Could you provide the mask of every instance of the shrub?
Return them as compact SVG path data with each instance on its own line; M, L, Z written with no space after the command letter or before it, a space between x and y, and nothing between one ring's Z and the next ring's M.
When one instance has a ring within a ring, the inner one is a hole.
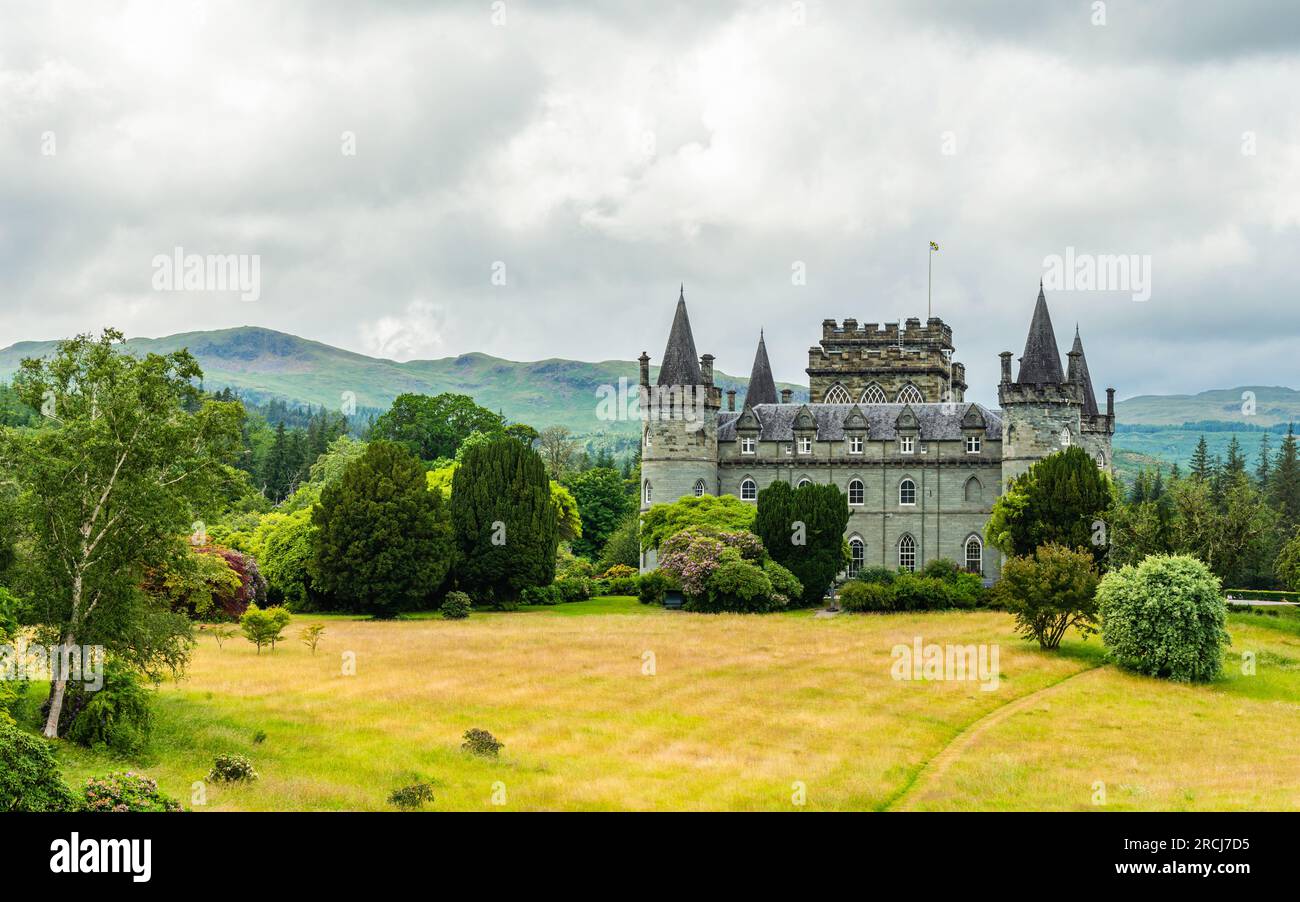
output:
M447 594L440 608L443 619L452 620L465 619L469 617L472 605L470 597L466 593L458 591L454 591Z
M1091 554L1072 550L1059 545L1046 545L1037 549L1032 556L1008 558L1004 563L1000 580L995 588L996 599L1014 617L1019 631L1024 635L1036 639L1044 650L1056 648L1067 630L1074 625L1085 637L1095 631L1098 575Z
M431 784L423 782L418 782L396 790L391 793L388 798L389 803L402 810L414 810L434 801L434 796Z
M638 581L638 588L637 592L639 600L642 604L664 605L666 593L669 589L678 589L676 580L664 571L656 569L641 576Z
M155 781L143 775L132 772L115 772L102 777L88 779L83 792L85 809L89 811L114 812L178 812L183 810L179 803L159 790Z
M111 661L106 663L103 686L97 691L87 691L83 683L77 683L74 692L85 695L84 703L65 705L62 715L75 711L66 728L66 739L89 748L105 747L120 754L137 754L146 746L153 725L149 693L132 671Z
M888 585L893 583L897 575L897 571L881 566L871 566L860 569L854 578L860 582Z
M707 584L710 576L724 561L741 560L758 563L765 558L764 548L758 537L749 532L713 533L692 527L669 537L660 548L659 566L679 584L684 595L689 599L701 601L708 592Z
M62 781L57 765L46 742L25 732L10 724L0 723L0 812L67 812L76 810L78 803L73 793Z
M894 602L892 585L852 580L843 585L840 590L839 601L840 605L846 612L885 612L893 609Z
M1200 560L1187 556L1149 556L1136 566L1129 565L1104 577L1096 594L1105 645L1120 665L1148 675L1166 677L1180 682L1209 681L1221 673L1223 652L1230 640L1224 627L1227 611L1218 580Z
M950 587L945 581L904 572L897 575L892 585L894 609L901 611L922 611L944 609L952 606L952 592Z
M638 575L636 568L622 564L614 564L604 571L601 575L603 579L612 580L626 578L634 578Z
M937 579L951 584L956 582L959 575L963 572L956 562L946 558L935 558L924 565L921 571L921 575L928 578Z
M951 601L954 607L967 609L977 607L984 603L986 593L981 575L967 572L957 572L950 588Z
M763 563L762 569L772 585L772 598L775 607L781 607L799 599L802 595L803 589L802 585L796 576L789 570L775 561L769 559Z
M315 655L318 644L326 629L325 625L320 623L315 623L305 627L300 634L300 641L309 647L313 655Z
M592 597L592 580L585 577L573 576L557 580L552 584L563 602L572 602L586 600Z
M482 757L496 758L503 745L488 731L476 728L467 731L464 735L465 742L461 745L462 751Z
M521 597L522 603L528 605L536 605L551 606L561 603L564 599L555 584L544 586L534 586L526 587L522 590Z
M625 596L638 594L638 577L634 575L625 576L607 577L605 583L604 594Z
M249 759L241 755L232 754L217 756L209 773L207 779L212 782L239 782L252 781L258 779L258 775Z
M690 597L685 606L688 610L710 612L763 612L781 606L780 602L773 598L773 587L771 581L760 566L745 560L727 560L720 564L708 578L704 597Z

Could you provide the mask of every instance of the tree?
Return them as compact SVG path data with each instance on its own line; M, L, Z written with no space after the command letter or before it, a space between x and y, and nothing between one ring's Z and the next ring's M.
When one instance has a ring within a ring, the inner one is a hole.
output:
M1073 446L1038 461L1019 477L995 503L985 531L987 541L1008 556L1028 556L1041 545L1053 543L1072 548L1089 548L1099 565L1106 555L1105 542L1099 540L1104 533L1105 516L1117 499L1112 482L1081 447Z
M262 609L252 603L240 618L241 629L248 640L256 645L259 655L263 646L270 645L273 652L277 643L283 639L283 632L291 619L288 611L281 607Z
M596 467L569 478L568 487L576 500L582 525L582 537L573 542L573 549L576 554L593 559L598 555L610 536L629 510L629 503L620 474L615 469Z
M376 420L370 432L370 438L393 441L403 445L426 461L453 457L462 442L474 432L497 433L503 429L503 417L476 404L470 396L447 393L432 396L407 393L397 396L390 409Z
M783 481L778 481L759 492L753 531L758 535L771 558L794 574L803 587L803 604L814 604L820 601L836 576L849 563L843 534L849 519L847 497L835 485L807 483L795 489Z
M311 511L315 530L310 571L315 584L350 608L384 618L417 606L442 585L454 561L454 543L450 522L441 494L427 491L425 472L419 460L402 446L385 440L370 443L361 458L349 465L338 481L323 488L320 503Z
M1270 496L1274 506L1282 516L1283 523L1289 528L1300 525L1300 462L1297 458L1297 442L1292 425L1288 431L1279 449L1270 481Z
M1269 432L1264 432L1261 437L1255 474L1256 482L1261 491L1268 492L1271 475L1271 450Z
M273 501L277 503L283 500L288 494L292 479L289 441L284 422L282 420L276 427L274 441L264 464L263 481L267 495Z
M1096 632L1096 593L1099 577L1092 555L1055 544L1039 546L1030 556L1010 557L1004 562L1001 577L993 590L995 598L1014 618L1021 634L1037 640L1042 649L1056 649L1069 628L1076 627L1084 637Z
M178 537L189 532L192 523L215 506L228 464L239 450L239 402L200 401L196 386L203 373L188 351L137 356L117 350L122 333L107 328L97 340L86 334L60 343L51 358L23 360L13 383L25 403L49 411L53 426L27 431L5 430L0 439L0 463L18 486L17 518L24 535L26 596L38 600L35 617L54 645L96 644L147 674L183 668L193 641L188 619L138 589L146 574L186 551ZM65 676L53 680L45 736L55 737L66 689Z
M538 449L549 471L555 479L561 479L570 471L577 446L570 436L569 429L559 425L549 427L541 431L538 441Z
M469 589L476 602L512 603L525 587L547 585L554 579L556 550L558 543L556 506L541 456L517 440L501 436L488 443L474 447L465 454L452 479L451 516L462 561L456 573L461 587Z
M750 530L754 522L756 510L755 505L744 502L732 495L715 496L705 495L698 497L684 497L670 503L657 504L641 515L641 549L646 550L658 547L667 538L689 527L699 527L716 532L734 532Z
M636 569L640 566L639 513L633 510L624 517L609 536L600 555L599 567L603 570L619 564Z
M1230 440L1227 450L1227 457L1222 471L1226 478L1231 479L1246 472L1246 459L1237 436L1233 435Z
M1214 468L1209 455L1207 443L1204 435L1201 435L1189 463L1192 479L1198 482L1209 482L1213 476Z
M290 514L272 513L262 518L254 535L255 552L272 598L282 603L291 611L311 610L317 597L311 574L316 527L312 524L312 511L305 508Z

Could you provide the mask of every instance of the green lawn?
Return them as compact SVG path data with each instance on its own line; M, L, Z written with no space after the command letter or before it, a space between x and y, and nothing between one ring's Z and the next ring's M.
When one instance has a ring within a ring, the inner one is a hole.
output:
M115 769L142 769L190 808L193 788L219 753L246 754L262 778L244 787L207 786L205 810L388 810L387 793L418 778L435 782L434 810L792 810L800 792L808 809L1092 809L1096 784L1104 784L1107 809L1300 809L1300 611L1231 614L1233 642L1224 677L1210 686L1183 686L1127 674L1105 663L1099 641L1071 638L1054 654L1016 637L1008 615L986 611L834 617L701 615L644 607L631 597L598 600L446 621L428 616L384 622L338 617L299 616L279 651L258 655L246 641L201 638L187 677L158 691L156 733L149 755L127 762L60 742L57 752L71 783ZM997 643L1001 682L994 692L970 682L893 680L891 648L917 638L940 644ZM475 758L460 751L461 734L473 727L488 729L506 744L498 761ZM327 629L316 656L295 639L301 625L319 620ZM38 685L30 692L26 722L34 726ZM1242 674L1243 653L1254 653L1256 675ZM342 661L356 661L355 675L343 675Z

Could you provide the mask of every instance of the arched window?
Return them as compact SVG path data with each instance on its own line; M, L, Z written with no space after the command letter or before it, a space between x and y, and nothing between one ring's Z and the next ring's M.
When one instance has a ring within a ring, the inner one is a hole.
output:
M899 485L899 505L915 505L916 501L916 484L911 478L904 478Z
M652 500L652 490L650 480L645 480L643 484L643 503L647 505L651 504Z
M982 500L982 486L979 480L975 476L971 476L966 482L964 486L964 499L968 502L978 502Z
M694 497L702 497L706 492L706 482L702 479L698 479L694 486Z
M826 393L823 399L823 403L832 404L852 404L851 397L846 389L840 384L836 382Z
M1072 434L1069 428L1067 427L1062 430L1060 437L1060 443L1063 448L1067 448L1071 446L1072 442Z
M806 477L800 479L796 487L801 488L804 486L811 484L811 480Z
M917 387L909 383L900 390L897 397L897 403L911 404L924 403L924 397Z
M849 577L856 576L862 569L865 562L865 545L862 539L857 536L852 536L849 541L849 546L851 555L848 570Z
M741 499L747 501L752 501L756 499L757 495L757 489L755 481L751 478L746 477L742 482L740 487L741 493Z
M914 572L916 568L916 543L914 538L909 534L904 534L900 539L898 545L898 568Z
M861 397L861 403L872 404L880 404L887 403L887 396L881 387L877 384L873 383L864 390Z
M864 487L862 481L855 478L850 481L848 485L848 503L851 505L862 505L864 502Z
M965 568L968 572L978 574L982 573L982 542L979 536L971 535L966 541L964 550Z
M1106 461L1104 453L1099 452L1097 456L1097 465L1099 469L1106 469Z

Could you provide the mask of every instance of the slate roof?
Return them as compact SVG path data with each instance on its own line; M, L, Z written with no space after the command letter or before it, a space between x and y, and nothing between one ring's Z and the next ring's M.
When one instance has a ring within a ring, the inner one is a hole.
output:
M1042 286L1041 284L1016 382L1023 384L1066 382L1062 370L1060 356Z
M745 398L744 407L752 406L760 404L778 404L777 391L766 349L763 335L760 331L760 338L749 381Z
M795 417L806 407L815 421L818 441L841 441L845 438L844 421L854 409L859 410L866 420L869 440L892 439L896 437L895 423L906 407L910 408L919 423L919 436L925 440L957 440L962 438L962 421L972 404L962 403L886 404L761 404L751 408L761 424L759 439L766 441L793 441ZM985 421L985 436L991 440L1001 440L1001 413L975 404ZM719 413L718 441L736 441L736 420L743 414L735 412Z
M1072 351L1079 353L1079 376L1084 388L1084 399L1083 414L1095 416L1099 414L1099 410L1079 333L1077 326Z
M695 386L703 383L699 359L695 346L684 299L684 285L680 293L666 348L660 363L657 384L661 386Z

